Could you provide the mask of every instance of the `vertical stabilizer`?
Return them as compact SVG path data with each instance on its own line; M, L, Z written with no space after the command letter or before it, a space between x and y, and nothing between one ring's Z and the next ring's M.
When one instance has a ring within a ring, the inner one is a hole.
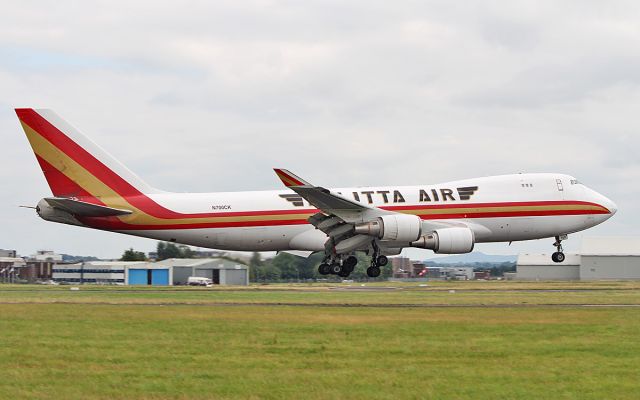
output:
M160 192L150 186L113 157L52 111L44 109L19 108L15 110L53 194L58 197L92 197L96 198L117 197L127 197Z

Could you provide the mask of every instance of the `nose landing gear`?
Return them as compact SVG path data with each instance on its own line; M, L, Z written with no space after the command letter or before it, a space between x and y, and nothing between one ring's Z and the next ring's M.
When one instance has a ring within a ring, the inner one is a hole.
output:
M551 257L554 262L559 263L563 262L565 259L565 255L564 255L561 243L562 241L567 239L567 235L563 235L559 236L554 237L556 240L553 245L554 246L556 247L557 251L553 253Z

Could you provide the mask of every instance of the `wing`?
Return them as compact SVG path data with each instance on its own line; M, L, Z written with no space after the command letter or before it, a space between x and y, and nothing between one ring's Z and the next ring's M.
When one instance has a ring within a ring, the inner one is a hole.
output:
M381 215L387 215L393 213L374 207L368 206L345 197L320 186L313 185L285 169L274 169L274 170L285 186L297 193L311 204L321 210L323 214L336 217L344 222L351 223L365 222Z
M98 205L68 198L55 197L43 199L52 207L63 210L73 215L83 217L101 217L114 216L127 215L132 213L132 211L128 210L119 209Z
M355 234L354 229L355 224L370 221L380 216L394 214L391 212L359 203L322 187L313 185L285 169L274 169L278 176L286 186L298 194L321 211L307 220L318 229L325 233L329 237L325 244L325 253L347 253L357 249L367 248L373 240L372 236L361 234Z

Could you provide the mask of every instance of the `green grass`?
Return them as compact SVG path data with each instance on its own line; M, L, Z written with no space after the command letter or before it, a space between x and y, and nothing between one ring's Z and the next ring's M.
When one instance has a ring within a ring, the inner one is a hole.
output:
M638 302L636 284L608 283L603 287L570 287L577 292L542 292L557 284L541 283L525 288L496 285L491 290L460 292L481 287L465 284L455 286L456 293L449 293L450 286L423 288L406 284L403 290L379 292L347 292L318 287L273 287L232 291L214 290L141 290L133 293L122 288L102 290L86 287L74 293L67 287L0 287L0 372L0 399L200 399L211 398L276 399L332 399L339 398L362 399L479 399L637 399L640 392L640 308L549 306L548 295L560 304L583 300L598 304ZM459 308L322 307L312 304L451 304L459 301L476 306ZM533 306L522 308L482 308L481 304L503 304L522 295ZM301 303L304 307L268 303ZM227 301L244 305L220 305ZM539 289L533 293L517 291Z
M71 291L69 286L0 286L0 303L37 302L124 304L218 304L222 303L245 304L301 304L338 305L342 304L361 305L387 304L392 305L514 305L527 304L531 305L618 304L640 304L640 286L637 282L565 283L458 282L437 282L423 288L417 284L399 284L386 282L386 284L361 284L325 286L321 285L272 285L228 288L218 287L214 289L181 287L150 288L146 287L108 287L82 286L79 291ZM396 288L388 291L370 290L360 290L372 287L379 288L383 286Z

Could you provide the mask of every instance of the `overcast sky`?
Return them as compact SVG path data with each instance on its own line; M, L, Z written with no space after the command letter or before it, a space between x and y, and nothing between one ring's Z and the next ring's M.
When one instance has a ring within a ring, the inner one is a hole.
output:
M5 4L0 15L0 131L2 135L2 166L0 170L0 248L16 249L25 256L43 248L71 254L118 258L128 246L148 252L156 247L154 241L45 222L20 205L33 205L50 193L12 108L17 107L52 108L154 186L167 190L191 192L275 189L282 187L271 167L287 167L310 181L327 186L428 184L469 177L522 172L560 172L570 174L617 202L620 211L605 224L587 231L584 235L634 235L638 233L640 180L640 4L636 1L361 1L126 1L58 2L21 1ZM553 251L550 239L525 243L478 245L477 250L501 255L523 251ZM573 235L564 248L569 251L580 249L580 235ZM412 251L410 256L432 253Z

